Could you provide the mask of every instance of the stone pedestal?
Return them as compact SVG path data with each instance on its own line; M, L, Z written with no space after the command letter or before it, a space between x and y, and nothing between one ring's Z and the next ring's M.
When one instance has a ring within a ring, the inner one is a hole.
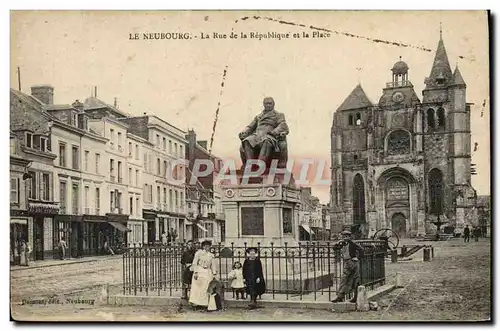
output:
M235 246L258 246L268 246L272 243L276 246L282 246L286 243L291 246L298 244L300 191L292 184L285 184L274 181L269 181L267 177L262 177L260 181L250 180L248 184L243 184L240 177L237 185L226 184L222 185L223 194L222 203L224 209L226 226L226 244L234 243Z

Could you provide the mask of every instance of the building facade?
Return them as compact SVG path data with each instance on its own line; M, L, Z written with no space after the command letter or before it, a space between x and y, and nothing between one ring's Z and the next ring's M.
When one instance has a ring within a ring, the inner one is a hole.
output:
M184 156L186 148L185 132L155 116L147 115L143 116L123 118L119 120L128 125L130 133L145 140L148 144L143 153L145 178L143 183L144 203L143 217L147 224L148 242L159 242L169 243L184 241L186 236L186 215L185 168Z
M474 190L471 185L471 155L470 104L466 102L466 85L458 67L452 72L443 40L440 37L429 77L425 79L422 101L417 95L410 80L408 64L400 60L392 68L392 80L387 83L377 105L371 102L359 84L335 112L331 133L332 159L331 209L334 223L359 224L365 232L382 228L391 228L401 236L413 236L435 231L434 223L438 220L454 227L460 233L466 223L475 223L477 219L474 206Z

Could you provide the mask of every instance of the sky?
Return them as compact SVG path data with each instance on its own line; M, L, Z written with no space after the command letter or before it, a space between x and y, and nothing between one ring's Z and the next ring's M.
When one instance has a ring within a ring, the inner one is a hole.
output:
M18 88L16 68L20 66L22 91L29 94L31 85L48 84L54 86L54 103L69 103L89 97L93 86L98 86L98 98L110 104L117 98L119 109L132 115L153 114L184 130L194 129L199 140L210 140L217 107L220 102L212 153L224 158L239 158L239 132L262 110L262 98L272 96L275 100L277 110L285 114L290 130L288 140L290 159L311 158L330 162L330 132L334 112L359 82L372 102L376 104L386 83L391 80L391 67L401 57L410 66L409 77L421 99L425 76L429 75L438 41L440 27L452 70L457 64L467 85L467 101L473 103L471 114L472 145L478 142L478 150L472 153L472 163L476 163L478 175L473 177L472 183L480 195L490 194L489 67L487 12L475 11L339 11L335 11L191 12L138 12L126 11L104 12L39 12L12 12L11 17L11 88ZM327 38L256 39L213 39L213 33L225 34L276 33L313 33L311 26L337 31ZM130 34L189 32L193 40L130 40ZM325 185L313 186L313 193L325 204L329 199L329 187ZM210 39L201 39L201 32L210 35ZM398 43L375 42L374 39ZM305 25L283 24L278 21Z

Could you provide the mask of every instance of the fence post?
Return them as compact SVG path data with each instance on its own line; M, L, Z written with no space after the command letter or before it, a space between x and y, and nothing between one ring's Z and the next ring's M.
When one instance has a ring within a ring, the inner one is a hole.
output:
M367 295L366 287L362 285L359 285L357 289L357 303L356 301L358 311L368 311L369 309L369 305Z
M395 275L395 285L397 288L402 287L403 287L402 284L401 274L397 272Z
M394 249L392 250L391 251L391 263L396 263L397 261L398 256L397 255L397 251L398 250Z
M424 247L423 252L423 261L426 262L430 262L431 258L430 260L430 249L428 247Z

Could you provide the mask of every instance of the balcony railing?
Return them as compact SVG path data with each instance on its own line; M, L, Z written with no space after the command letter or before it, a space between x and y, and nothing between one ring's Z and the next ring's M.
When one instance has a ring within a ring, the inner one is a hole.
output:
M386 87L388 88L401 87L409 86L413 86L411 82L407 80L405 81L390 82L386 83Z

